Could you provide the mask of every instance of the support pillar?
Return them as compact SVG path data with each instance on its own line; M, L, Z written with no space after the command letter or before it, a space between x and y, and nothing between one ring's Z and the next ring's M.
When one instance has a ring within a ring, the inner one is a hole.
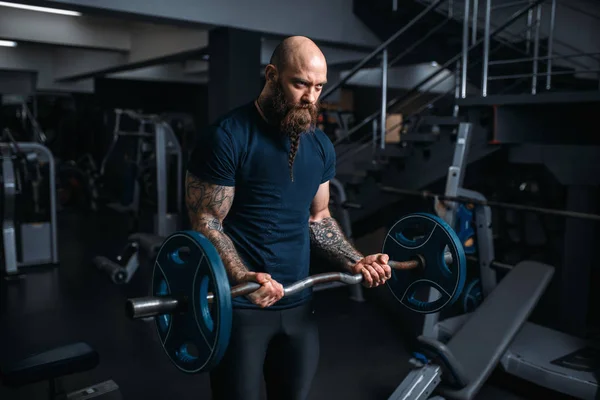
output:
M212 123L219 117L235 108L253 100L260 94L261 86L261 33L229 28L215 28L209 32L209 52L210 56L209 67L208 102L208 122Z

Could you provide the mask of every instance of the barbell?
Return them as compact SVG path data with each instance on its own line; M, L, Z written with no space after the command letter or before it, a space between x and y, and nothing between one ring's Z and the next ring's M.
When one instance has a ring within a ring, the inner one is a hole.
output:
M249 294L261 287L256 283L247 283L230 287L225 267L216 249L206 237L196 231L184 231L174 233L165 239L158 252L154 266L151 288L151 296L128 299L125 306L128 317L134 319L153 317L161 344L168 357L179 370L188 373L198 373L210 371L220 362L228 346L232 320L232 298ZM387 234L382 247L382 253L389 255L392 275L386 284L395 299L411 311L425 314L433 313L453 304L459 297L464 287L466 275L466 257L460 240L452 228L438 216L422 213L415 213L403 217L394 224ZM284 282L284 296L292 296L319 284L336 281L348 284L362 283L363 274L352 275L340 272L331 272L309 276L302 280L290 283ZM437 299L421 300L417 298L421 289L435 288L439 295Z

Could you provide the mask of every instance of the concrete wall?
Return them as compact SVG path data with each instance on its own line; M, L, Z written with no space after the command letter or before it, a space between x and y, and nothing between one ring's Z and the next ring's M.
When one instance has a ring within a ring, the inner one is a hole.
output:
M0 70L10 70L29 71L37 73L36 90L43 91L62 91L85 92L91 93L94 89L94 83L92 79L66 83L59 83L55 81L55 70L61 66L61 60L55 57L56 54L51 47L30 44L20 46L18 52L13 48L6 48L0 47Z
M35 92L35 82L36 78L35 73L28 71L16 71L0 70L0 94L17 95L26 96Z
M168 1L152 0L134 2L118 0L53 0L51 1L35 2L49 7L86 10L92 9L107 12L114 12L130 14L137 14L147 17L176 20L214 26L224 26L263 32L278 35L305 35L317 40L373 47L378 45L380 41L352 12L352 0L306 0L299 2L291 0L172 0Z

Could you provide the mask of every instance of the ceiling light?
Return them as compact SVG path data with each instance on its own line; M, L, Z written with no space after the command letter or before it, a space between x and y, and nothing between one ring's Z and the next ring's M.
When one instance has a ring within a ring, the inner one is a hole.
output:
M5 47L16 47L17 43L13 41L1 40L0 41L0 46Z
M28 5L13 3L0 1L0 6L24 9L34 11L45 12L73 16L81 16L80 12L43 7Z

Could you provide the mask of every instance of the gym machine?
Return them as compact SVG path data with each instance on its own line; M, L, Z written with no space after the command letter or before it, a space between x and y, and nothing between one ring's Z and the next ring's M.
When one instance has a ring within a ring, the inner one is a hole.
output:
M490 267L481 273L481 285L483 289L483 300L473 312L459 316L461 322L450 334L442 333L452 318L439 321L440 312L425 314L422 334L418 338L419 350L410 361L414 368L389 398L389 400L420 399L472 399L480 390L526 322L550 282L554 272L554 267L530 261L523 261L513 268L498 285L495 281L495 271ZM467 159L472 129L470 124L462 123L459 127L454 158L448 174L445 192L447 196L481 196L476 193L461 188ZM477 219L477 241L480 265L490 265L494 258L490 223L482 223L482 219ZM455 226L458 221L459 204L449 203L441 215L450 226ZM476 208L476 218L491 217L490 209ZM428 298L431 302L438 294L430 289ZM440 209L436 200L436 209ZM466 242L463 236L460 241Z
M112 145L113 149L121 135L140 135L144 138L149 136L145 132L145 125L153 126L155 171L156 175L157 208L154 218L154 233L135 233L129 236L127 244L116 258L116 262L104 256L98 256L94 258L93 263L97 268L107 273L112 281L117 284L128 283L139 267L140 263L139 251L143 251L149 259L153 259L164 238L178 229L183 199L182 194L183 176L181 147L170 126L165 122L153 115L142 115L128 110L116 110L117 122ZM168 213L168 166L169 156L176 156L177 180L176 213ZM124 132L118 129L123 115L129 116L140 123L140 132ZM139 204L139 184L136 178L134 191L135 205ZM108 155L103 162L101 171L105 171ZM141 161L141 155L137 158ZM142 140L140 145L145 144ZM139 209L135 209L136 214Z
M593 341L573 336L527 321L523 325L502 356L500 363L505 372L543 387L580 399L595 399L598 394L598 364L600 357L599 344ZM499 287L513 271L514 267L494 261L494 251L491 212L490 207L475 205L475 219L477 226L477 242L481 287L483 298L494 296ZM423 334L444 341L451 340L459 332L463 330L465 325L472 317L474 313L467 313L439 321L434 324L425 324L431 329ZM485 197L477 192L460 189L459 195L472 198L476 200L485 201ZM507 276L498 282L497 276L498 270L509 271Z
M178 218L181 213L183 172L182 167L182 152L180 144L170 126L156 115L145 115L129 110L115 109L115 122L112 141L100 167L100 174L103 178L106 189L109 181L120 181L121 185L113 190L120 200L107 205L120 212L129 212L139 219L142 180L147 188L154 189L152 185L156 184L157 208L154 218L154 234L161 236L165 236L177 230L179 223ZM168 175L171 157L175 157L177 188L176 204L173 208L175 212L168 212L168 198L167 194L169 184ZM137 125L138 131L123 130L121 125L133 123ZM149 182L146 176L155 177L155 182ZM127 153L128 147L135 149L132 155Z
M4 268L7 275L13 275L18 274L21 267L46 264L58 264L56 200L55 181L55 165L53 156L48 148L38 143L10 142L12 143L0 143L0 151L2 155L2 193L3 239L2 243L4 258ZM43 181L40 170L42 165L48 165L49 220L40 220L25 221L19 220L17 210L20 205L29 203L19 201L18 197L23 193L25 185L31 184L34 209L34 215L45 214L39 212L42 189L39 184ZM30 167L34 170L35 176L30 175Z
M7 96L3 96L0 104L1 110L6 119L5 127L12 130L19 142L31 142L49 146L54 137L50 136L42 130L36 118L37 110L37 100L36 96L30 96L11 95Z
M485 298L482 303L446 343L434 338L422 335L417 338L421 348L410 361L414 368L389 398L389 400L414 400L429 399L434 393L439 395L434 399L471 399L475 397L491 374L511 343L520 331L548 285L554 273L554 268L544 264L528 261L524 261L515 266L500 283L489 297Z
M498 361L505 372L538 385L575 398L594 399L598 397L598 363L600 359L600 352L598 343L563 333L531 322L525 321L511 340L507 344ZM509 277L513 276L515 269L522 265L539 266L543 264L525 260L516 266L509 265L495 261L491 208L485 196L475 191L461 188L466 166L467 149L462 147L469 140L462 141L459 133L453 164L449 168L444 199L449 201L447 210L441 215L448 223L455 222L460 204L451 200L460 198L462 203L471 201L474 217L477 258L470 258L478 263L479 278L474 282L478 285L482 303L475 311L440 319L440 313L426 314L420 342L435 341L444 344L448 347L465 335L465 331L472 329L472 319L482 313L482 307L492 299L499 298L499 291ZM488 325L509 311L507 307L515 300L507 297L525 295L515 287L504 300L506 306L490 312ZM559 210L541 210L537 211L568 217L594 219L595 216ZM440 371L430 368L424 368L423 376L435 375ZM488 339L489 333L487 326L479 328L478 334ZM533 279L534 271L530 266L525 279ZM498 271L509 272L502 280L498 279ZM413 361L417 364L427 356L420 355ZM474 287L467 284L465 294ZM532 207L522 206L521 209L528 210ZM399 399L404 397L393 397L390 399ZM436 210L439 204L436 198Z
M115 262L104 256L97 256L93 259L93 263L98 269L107 273L113 283L118 284L128 283L131 279L141 264L140 255L143 253L147 260L154 260L164 238L153 234L141 233L134 233L128 237L128 242L116 258Z

